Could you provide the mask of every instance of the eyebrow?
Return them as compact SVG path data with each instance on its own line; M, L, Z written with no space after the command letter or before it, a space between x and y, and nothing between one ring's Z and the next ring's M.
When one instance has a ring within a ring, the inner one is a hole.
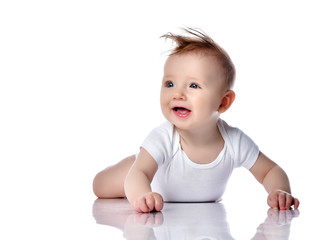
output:
M204 82L205 81L196 77L190 76L186 76L186 79L190 79L198 81L200 81ZM163 75L163 78L171 78L171 79L175 78L174 75Z
M168 78L174 78L173 75L163 75L163 79Z
M187 76L186 79L188 79L196 81L204 82L204 80L203 79L199 79L195 77L189 76Z

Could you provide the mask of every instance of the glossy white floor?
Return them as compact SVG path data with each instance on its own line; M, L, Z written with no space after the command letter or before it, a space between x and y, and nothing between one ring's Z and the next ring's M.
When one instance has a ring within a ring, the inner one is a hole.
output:
M34 178L26 173L23 177L27 180L19 182L20 194L15 193L17 189L12 189L7 193L12 193L13 198L8 195L1 195L1 211L0 220L1 228L0 239L93 239L154 239L171 240L190 239L194 240L211 239L262 239L283 239L296 240L315 235L316 212L313 199L307 194L303 199L299 211L275 211L269 210L265 202L265 192L257 185L257 194L252 194L256 189L251 186L249 194L244 189L240 189L240 195L235 194L235 175L229 185L223 201L219 203L166 203L162 213L139 214L130 206L126 199L114 199L104 200L95 198L91 189L91 184L84 175L84 170L81 166L76 174L68 177L62 172L57 173L58 168L52 168L52 172L46 175L38 175Z
M126 199L96 199L92 207L92 214L96 222L99 233L107 239L160 239L165 240L176 239L191 239L195 240L212 239L217 239L221 240L226 239L247 239L296 240L314 236L315 232L314 227L315 217L317 213L315 209L309 207L315 201L311 200L316 195L307 193L305 200L302 203L299 210L280 211L276 211L268 207L265 202L266 193L255 183L249 182L250 191L246 190L240 189L240 194L234 190L238 185L247 183L237 179L241 177L240 173L234 174L233 179L228 187L228 191L225 195L223 201L216 203L166 203L162 212L156 213L142 214L135 212Z
M216 239L255 239L259 240L264 239L299 239L296 230L298 227L297 221L292 219L299 216L299 211L276 211L269 209L265 218L259 222L257 228L251 229L255 222L259 218L254 218L254 212L246 211L240 218L239 223L233 220L228 218L225 204L221 203L166 203L163 211L146 214L135 213L126 199L99 199L95 201L93 208L93 214L97 224L104 225L104 231L114 231L110 227L114 227L122 232L121 239L160 239L165 240L176 239L191 239L195 240ZM236 232L231 231L231 225L238 224L241 229ZM120 239L120 233L113 232L111 236ZM265 215L259 212L257 214Z

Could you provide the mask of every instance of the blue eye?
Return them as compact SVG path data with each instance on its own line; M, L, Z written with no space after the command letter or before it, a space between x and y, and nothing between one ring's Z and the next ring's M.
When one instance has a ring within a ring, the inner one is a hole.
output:
M171 82L167 82L166 85L168 88L174 87L174 84Z
M197 84L193 83L190 85L190 89L191 88L197 89L200 88Z

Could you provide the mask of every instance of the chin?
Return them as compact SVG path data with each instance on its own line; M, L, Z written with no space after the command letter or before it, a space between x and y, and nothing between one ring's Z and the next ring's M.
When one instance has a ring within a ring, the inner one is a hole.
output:
M173 124L177 129L186 131L194 129L194 126L191 126L193 125L185 122L182 123L178 122L172 122Z

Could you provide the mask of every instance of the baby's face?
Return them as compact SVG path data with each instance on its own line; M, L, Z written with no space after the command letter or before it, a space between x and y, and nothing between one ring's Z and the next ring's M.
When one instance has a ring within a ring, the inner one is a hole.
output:
M187 130L203 127L206 124L216 123L219 116L218 109L221 103L226 90L223 70L214 56L198 54L193 52L180 55L173 55L168 58L165 64L161 92L161 107L163 114L167 120L173 123L177 128Z

